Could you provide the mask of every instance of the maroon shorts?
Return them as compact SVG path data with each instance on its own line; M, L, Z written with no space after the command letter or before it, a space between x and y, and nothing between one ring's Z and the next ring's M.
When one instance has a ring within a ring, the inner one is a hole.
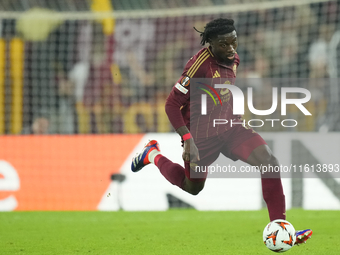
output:
M241 125L237 125L231 129L215 137L210 138L206 139L200 139L197 141L195 143L199 151L200 161L196 163L200 166L208 166L212 164L218 157L220 153L234 161L241 160L245 162L255 148L266 143L261 136L252 129ZM197 173L194 174L195 178L190 178L190 172L192 172L189 162L185 162L185 173L187 177L194 182L200 182L205 180L207 176L207 172L205 173L200 173L200 176L197 177Z

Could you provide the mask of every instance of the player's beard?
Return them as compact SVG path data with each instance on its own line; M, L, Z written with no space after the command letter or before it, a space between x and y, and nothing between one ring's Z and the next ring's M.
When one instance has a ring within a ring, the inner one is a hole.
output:
M233 59L225 58L224 60L224 64L228 66L232 66L235 60L235 56Z

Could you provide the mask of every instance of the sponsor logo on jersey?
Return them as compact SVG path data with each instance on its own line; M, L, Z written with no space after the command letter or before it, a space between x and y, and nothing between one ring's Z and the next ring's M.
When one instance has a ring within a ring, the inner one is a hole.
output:
M221 77L218 71L216 69L214 76L213 74L213 78L217 78Z
M184 94L187 94L188 90L189 89L187 89L180 84L181 83L177 83L175 86L178 90Z

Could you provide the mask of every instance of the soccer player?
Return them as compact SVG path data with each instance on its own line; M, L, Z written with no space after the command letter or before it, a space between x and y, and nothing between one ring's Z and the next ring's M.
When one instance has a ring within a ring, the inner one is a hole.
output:
M190 100L201 100L194 98L190 98L191 79L198 78L210 78L216 84L220 84L227 79L231 81L236 78L236 71L240 61L236 51L238 44L234 21L230 19L216 19L206 24L204 31L200 32L202 46L209 42L209 47L203 48L188 61L180 78L172 90L166 101L165 109L169 119L175 130L182 137L184 167L171 161L161 154L158 142L153 140L148 143L140 154L133 158L131 168L133 172L139 171L146 165L153 163L159 168L161 174L171 183L191 194L196 195L203 189L207 175L206 173L198 178L191 178L195 172L195 165L208 166L216 160L220 153L233 160L241 160L253 166L279 166L278 161L262 137L246 125L234 125L228 128L212 127L209 119L224 119L238 122L242 121L241 116L233 115L232 94L226 89L216 89L221 101L222 111L219 107L208 106L206 115L201 115L200 107L190 108ZM268 208L270 220L285 219L285 198L279 173L274 176L262 175L261 181L263 196ZM303 243L312 235L312 231L308 229L297 233L296 243ZM190 119L190 115L199 117Z

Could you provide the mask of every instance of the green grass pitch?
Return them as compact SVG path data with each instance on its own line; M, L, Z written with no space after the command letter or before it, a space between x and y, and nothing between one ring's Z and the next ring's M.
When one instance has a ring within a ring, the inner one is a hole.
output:
M262 241L262 230L269 221L266 210L256 211L242 211L204 212L192 210L171 210L163 212L22 212L6 212L0 213L0 255L31 254L97 254L101 255L112 254L183 254L187 255L192 254L229 254L238 255L275 254L266 248ZM292 248L287 254L331 255L340 253L340 211L317 211L289 210L287 219L298 229L312 228L314 232L313 236L307 244Z

